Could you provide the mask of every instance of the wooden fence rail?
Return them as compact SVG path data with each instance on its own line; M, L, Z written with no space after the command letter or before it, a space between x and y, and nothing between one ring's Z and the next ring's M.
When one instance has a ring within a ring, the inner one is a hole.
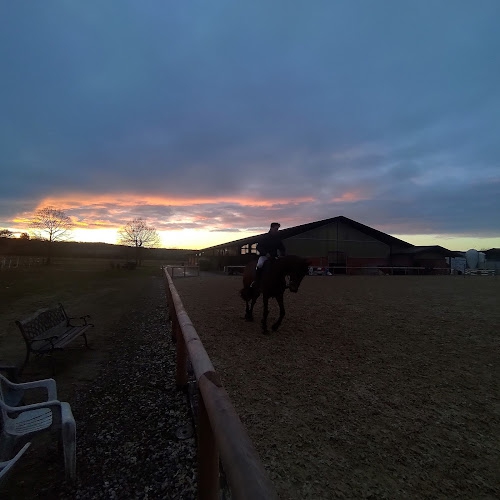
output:
M220 457L232 497L237 500L278 499L277 494L244 427L235 410L190 319L185 310L168 270L164 268L169 316L172 323L172 336L176 343L176 383L178 388L186 388L188 381L188 357L191 362L199 391L198 422L198 499L214 500L220 498L219 461Z

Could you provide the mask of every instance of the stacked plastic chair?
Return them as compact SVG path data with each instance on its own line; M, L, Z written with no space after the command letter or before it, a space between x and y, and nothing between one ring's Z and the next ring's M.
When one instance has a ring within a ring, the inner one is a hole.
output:
M1 422L0 445L0 460L5 460L12 455L17 448L23 446L29 442L31 438L45 432L54 433L63 447L66 478L73 482L76 477L76 424L69 403L58 401L55 379L48 379L23 383L13 383L0 374L0 414ZM47 392L45 401L26 405L22 404L26 391L30 389L39 389L44 388Z

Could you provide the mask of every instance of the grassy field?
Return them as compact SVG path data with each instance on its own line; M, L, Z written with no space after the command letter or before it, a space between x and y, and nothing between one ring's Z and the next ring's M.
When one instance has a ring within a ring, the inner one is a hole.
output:
M64 396L66 387L76 380L91 380L113 346L108 336L108 332L127 308L137 297L151 276L161 276L160 261L144 261L142 266L134 270L111 268L111 261L95 259L58 259L50 266L44 266L6 270L0 272L0 360L22 365L26 351L24 341L14 321L30 315L39 309L54 306L59 302L63 303L68 315L78 317L84 314L90 314L95 327L89 331L88 337L92 350L82 349L83 341L76 340L63 352L59 352L54 355L55 377ZM45 378L52 375L52 365L47 357L32 357L23 374L23 379Z

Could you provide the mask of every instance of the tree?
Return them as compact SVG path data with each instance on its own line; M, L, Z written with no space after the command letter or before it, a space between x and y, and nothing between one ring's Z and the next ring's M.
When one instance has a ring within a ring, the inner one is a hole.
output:
M135 247L136 251L136 264L140 265L140 258L141 248L152 248L160 246L160 238L157 230L153 227L148 225L146 221L140 217L129 222L122 228L118 232L118 243L126 246Z
M0 229L0 238L12 238L14 235L14 233L8 229Z
M66 241L71 238L71 231L73 224L71 220L62 210L51 207L46 207L36 211L30 220L29 225L34 237L47 242L47 264L51 264L52 246L53 242L58 241Z
M19 239L26 240L30 240L30 236L29 233L25 232L24 232L20 234Z

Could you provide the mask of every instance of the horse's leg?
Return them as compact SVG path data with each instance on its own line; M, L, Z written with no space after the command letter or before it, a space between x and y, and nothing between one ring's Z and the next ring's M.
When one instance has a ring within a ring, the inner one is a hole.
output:
M268 334L267 321L269 310L268 304L269 298L267 295L263 294L263 308L262 327L262 331L264 334Z
M277 303L278 302L280 314L278 319L272 326L272 330L275 331L279 328L285 315L285 310L284 305L283 294L276 296Z
M253 321L253 317L251 308L250 307L250 301L248 300L247 301L246 299L245 321Z
M252 294L251 299L247 299L246 302L246 307L245 320L248 321L253 321L253 310L260 293L258 292L253 291Z
M245 317L246 321L253 321L253 311L257 298L255 297L253 297L251 301L248 301L246 305L247 307Z

